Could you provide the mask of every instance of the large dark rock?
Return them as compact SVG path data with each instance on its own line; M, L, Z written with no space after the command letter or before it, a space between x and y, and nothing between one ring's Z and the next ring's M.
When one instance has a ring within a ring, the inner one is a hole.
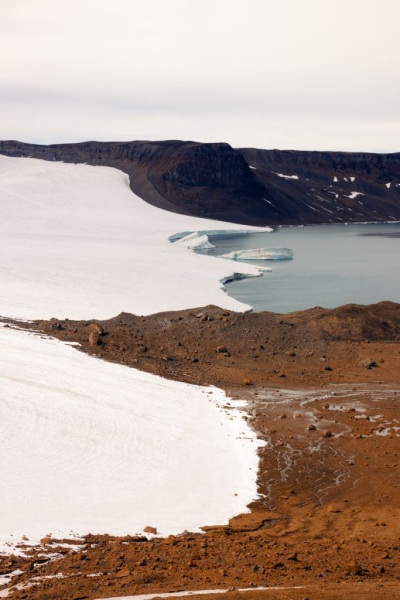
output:
M44 146L4 140L0 145L0 153L10 156L29 156L40 159L116 167L129 175L131 189L149 203L170 211L234 222L259 225L328 223L400 220L400 153L390 154L290 151L252 149L234 149L226 143L210 144L176 141L150 142L87 142L75 144L59 144Z

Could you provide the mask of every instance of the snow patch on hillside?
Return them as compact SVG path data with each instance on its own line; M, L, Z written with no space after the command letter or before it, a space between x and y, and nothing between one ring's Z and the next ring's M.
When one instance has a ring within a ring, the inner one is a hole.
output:
M275 172L276 175L281 178L288 179L297 180L300 178L296 175L287 175L280 173Z
M360 192L354 191L352 191L349 195L345 196L350 199L355 199L357 196L362 195L366 195Z
M3 457L0 484L0 551L12 551L12 544L27 536L31 545L47 534L59 537L105 532L118 535L141 533L146 525L156 526L160 535L197 530L200 526L226 523L231 516L247 510L246 505L258 496L255 480L258 463L256 451L259 444L255 435L242 419L239 410L223 408L227 399L222 391L215 388L204 388L172 381L90 357L59 341L0 325L0 452Z

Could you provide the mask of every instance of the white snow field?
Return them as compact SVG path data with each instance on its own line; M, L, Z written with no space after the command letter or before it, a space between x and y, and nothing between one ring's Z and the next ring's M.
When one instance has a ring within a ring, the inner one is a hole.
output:
M27 318L111 318L122 311L143 314L206 305L212 303L225 308L241 311L250 308L224 293L220 280L232 273L228 262L187 251L184 243L170 243L167 238L178 232L188 232L221 230L221 222L179 215L158 209L141 200L130 191L128 176L116 169L0 156L0 311L0 315ZM239 273L260 274L253 266L234 267ZM243 225L227 224L228 230L243 232ZM191 237L186 246L196 245ZM247 231L260 229L248 227Z
M260 443L244 422L238 409L222 408L228 401L223 392L215 388L204 388L167 380L126 367L102 361L79 352L69 345L24 331L2 327L0 333L0 452L2 459L0 486L0 552L26 535L33 544L48 533L56 537L87 533L136 534L148 525L155 526L160 535L198 529L201 525L224 523L232 516L246 510L246 505L257 496L255 478L258 462L256 450Z
M222 408L228 400L221 390L202 388L167 380L92 358L61 342L0 325L0 453L2 460L0 483L0 550L9 552L26 535L31 543L48 534L58 537L91 533L139 534L146 525L155 526L161 535L196 529L202 525L224 523L235 514L245 511L248 503L257 496L256 482L258 442L238 410ZM219 281L233 272L227 261L197 254L180 243L170 243L167 238L176 233L200 232L187 240L187 246L206 243L201 236L221 228L221 223L176 215L147 205L129 190L127 176L114 169L0 156L0 315L19 318L109 318L123 311L145 314L215 303L230 309L242 310L248 307L226 296ZM234 267L238 273L259 274L258 270L246 265ZM243 226L229 225L230 230L243 231Z

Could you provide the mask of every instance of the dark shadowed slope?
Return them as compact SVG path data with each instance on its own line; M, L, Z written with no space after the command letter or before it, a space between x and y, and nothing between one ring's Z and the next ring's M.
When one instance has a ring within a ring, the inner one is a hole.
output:
M0 144L0 154L115 167L129 174L131 190L149 203L174 212L252 225L305 224L400 220L400 153L384 154L237 149L225 143L208 144L176 141L148 142L144 141L126 142L87 142L76 144L37 145L3 140Z

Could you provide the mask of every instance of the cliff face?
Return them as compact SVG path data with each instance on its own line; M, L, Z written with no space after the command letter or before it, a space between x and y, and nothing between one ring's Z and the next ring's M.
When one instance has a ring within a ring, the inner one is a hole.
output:
M146 201L159 207L175 212L247 224L295 224L400 220L400 154L381 154L264 150L248 148L234 149L226 143L206 144L176 141L152 142L92 142L43 146L3 140L0 144L0 154L116 167L129 175L131 189Z
M255 167L255 177L271 193L270 200L282 210L286 208L289 219L295 216L302 222L352 222L398 220L400 216L400 153L390 154L263 150L250 149L238 150L248 163Z

